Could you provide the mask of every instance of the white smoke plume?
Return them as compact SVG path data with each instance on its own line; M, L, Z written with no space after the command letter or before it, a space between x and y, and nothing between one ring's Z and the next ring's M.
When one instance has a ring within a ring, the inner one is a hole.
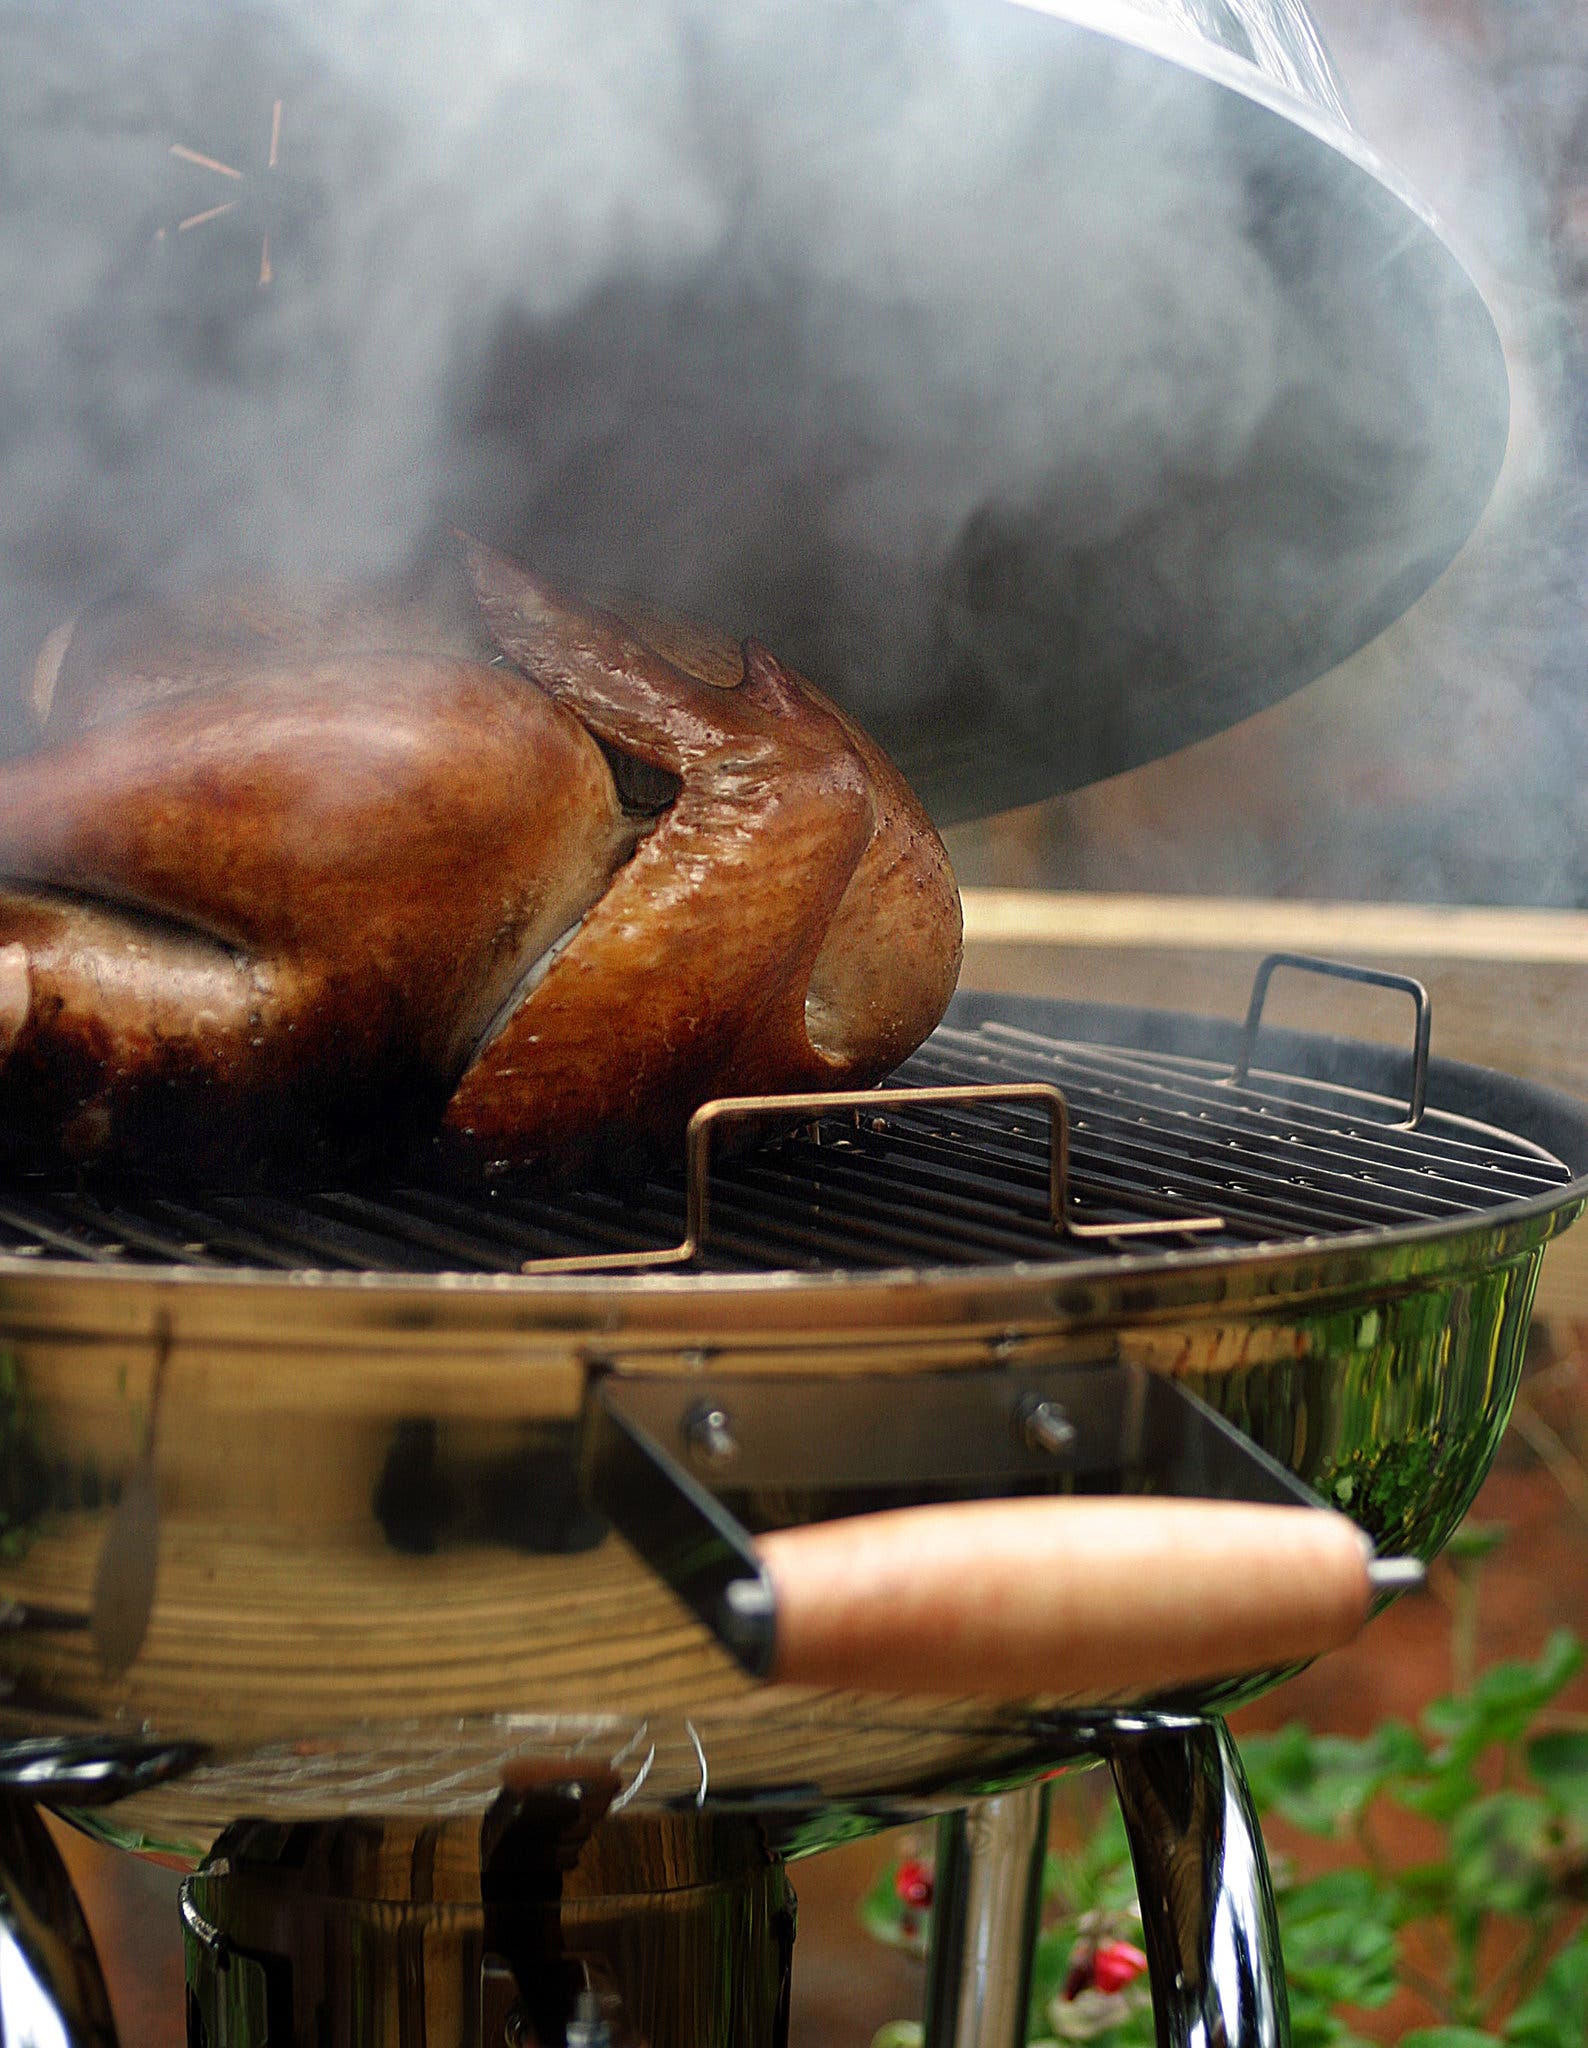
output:
M400 574L452 519L477 525L555 572L630 587L764 637L856 703L946 811L1088 779L1102 762L1144 757L1325 666L1397 606L1456 487L1429 454L1480 411L1481 347L1433 362L1390 344L1416 242L1368 181L1342 189L1340 246L1316 235L1305 188L1318 163L1283 120L1252 125L1235 96L1191 90L1178 66L1126 60L1115 43L988 0L544 0L522 7L471 0L280 0L215 10L187 0L8 7L0 117L0 658L13 678L60 615L121 590L228 574Z
M1185 755L1024 816L1017 827L962 838L955 852L966 874L1073 886L1568 905L1588 903L1588 585L1588 363L1588 17L1568 0L1316 0L1313 10L1349 83L1360 133L1423 194L1484 291L1504 341L1512 393L1511 443L1495 497L1473 540L1426 598L1354 660L1273 713Z

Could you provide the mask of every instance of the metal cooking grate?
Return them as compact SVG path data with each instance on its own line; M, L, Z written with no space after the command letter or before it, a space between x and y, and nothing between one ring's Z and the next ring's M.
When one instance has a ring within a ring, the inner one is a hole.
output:
M1255 1072L1233 1086L1229 1067L1198 1057L1044 1036L1009 1022L943 1025L895 1078L919 1086L1057 1082L1070 1109L1070 1197L1077 1220L1092 1224L1219 1214L1222 1232L1165 1232L1150 1243L1160 1251L1283 1242L1456 1219L1549 1193L1572 1180L1568 1167L1536 1144L1466 1117L1431 1108L1414 1130L1403 1127L1404 1105L1354 1087ZM525 1260L676 1245L683 1233L686 1197L681 1169L629 1190L589 1187L543 1195L516 1189L466 1194L418 1185L355 1186L303 1196L152 1192L0 1182L0 1253L34 1258L375 1273L518 1272ZM965 1108L836 1113L713 1165L706 1269L822 1271L1097 1256L1108 1245L1066 1243L1049 1225L1049 1131L1042 1111L985 1103Z

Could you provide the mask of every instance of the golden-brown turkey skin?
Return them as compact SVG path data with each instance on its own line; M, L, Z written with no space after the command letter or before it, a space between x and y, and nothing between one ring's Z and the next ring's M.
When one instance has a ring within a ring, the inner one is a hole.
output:
M908 783L876 742L794 671L783 675L815 707L836 718L863 769L872 796L872 836L842 897L816 958L805 1000L806 1027L816 1052L879 1078L908 1056L940 1019L957 982L962 956L961 906L955 878L942 842ZM730 688L742 674L742 649L728 636L641 606L621 606L620 617L633 633L678 668L704 682ZM488 611L490 593L484 586L488 554L471 550L475 580Z
M529 1073L538 1077L547 1125L565 1145L583 1128L615 1125L653 1138L673 1135L698 1103L716 1094L866 1085L882 1076L933 1029L953 992L961 955L960 904L939 839L891 763L822 696L752 641L738 655L717 636L668 630L656 620L628 623L564 601L504 557L471 543L469 571L493 637L518 666L611 746L676 774L681 794L535 990L465 1076L447 1111L446 1128L493 1157L511 1155L510 1107ZM621 1057L599 1064L584 1055L585 1021L605 1003L625 1019Z
M305 610L256 593L125 613L61 638L49 652L44 747L0 770L0 1132L10 1156L217 1174L328 1173L435 1132L451 1160L478 1171L577 1166L598 1146L675 1141L694 1106L715 1093L875 1080L934 1025L951 992L959 958L958 900L934 833L874 746L760 648L745 649L734 688L719 688L615 618L560 598L503 558L471 544L467 555L484 625L512 666L481 659L481 619L349 599ZM679 778L677 798L644 837L625 812L594 736Z
M631 841L606 764L578 722L514 674L446 658L376 655L263 672L131 710L0 771L0 870L14 881L0 896L0 945L26 949L31 1000L0 1074L0 1104L38 1157L53 1117L68 1155L157 1163L162 1130L191 1168L226 1170L235 1149L265 1169L309 1143L314 1166L440 1111L451 1083L519 976L597 897Z

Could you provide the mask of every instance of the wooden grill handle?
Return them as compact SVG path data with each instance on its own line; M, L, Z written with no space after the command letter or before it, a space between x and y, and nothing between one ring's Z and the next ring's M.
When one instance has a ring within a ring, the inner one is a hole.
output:
M1332 1511L1235 1503L1109 1497L1045 1498L911 1508L774 1532L756 1542L773 1584L777 1615L774 1681L851 1690L1014 1699L1040 1693L1095 1703L1302 1661L1349 1641L1365 1623L1372 1595L1369 1542L1348 1519Z

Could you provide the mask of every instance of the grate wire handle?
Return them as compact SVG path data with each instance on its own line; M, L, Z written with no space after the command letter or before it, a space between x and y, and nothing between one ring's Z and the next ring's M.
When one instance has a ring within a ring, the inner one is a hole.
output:
M863 1090L715 1098L699 1107L685 1130L686 1224L684 1239L674 1246L646 1250L525 1260L519 1270L534 1275L647 1271L690 1264L706 1247L710 1228L712 1139L720 1128L768 1118L809 1116L839 1110L867 1111L893 1108L966 1107L983 1103L1026 1104L1046 1111L1049 1129L1049 1218L1056 1235L1084 1241L1220 1231L1226 1227L1222 1215L1208 1215L1089 1224L1076 1220L1069 1199L1069 1110L1061 1089L1050 1081L925 1087L908 1086Z
M1412 997L1415 1015L1408 1117L1395 1127L1412 1132L1421 1125L1426 1107L1431 1033L1431 1002L1425 986L1414 978L1391 971L1298 953L1278 952L1265 956L1257 969L1237 1057L1228 1080L1237 1089L1247 1085L1270 983L1274 972L1281 968L1393 990Z

